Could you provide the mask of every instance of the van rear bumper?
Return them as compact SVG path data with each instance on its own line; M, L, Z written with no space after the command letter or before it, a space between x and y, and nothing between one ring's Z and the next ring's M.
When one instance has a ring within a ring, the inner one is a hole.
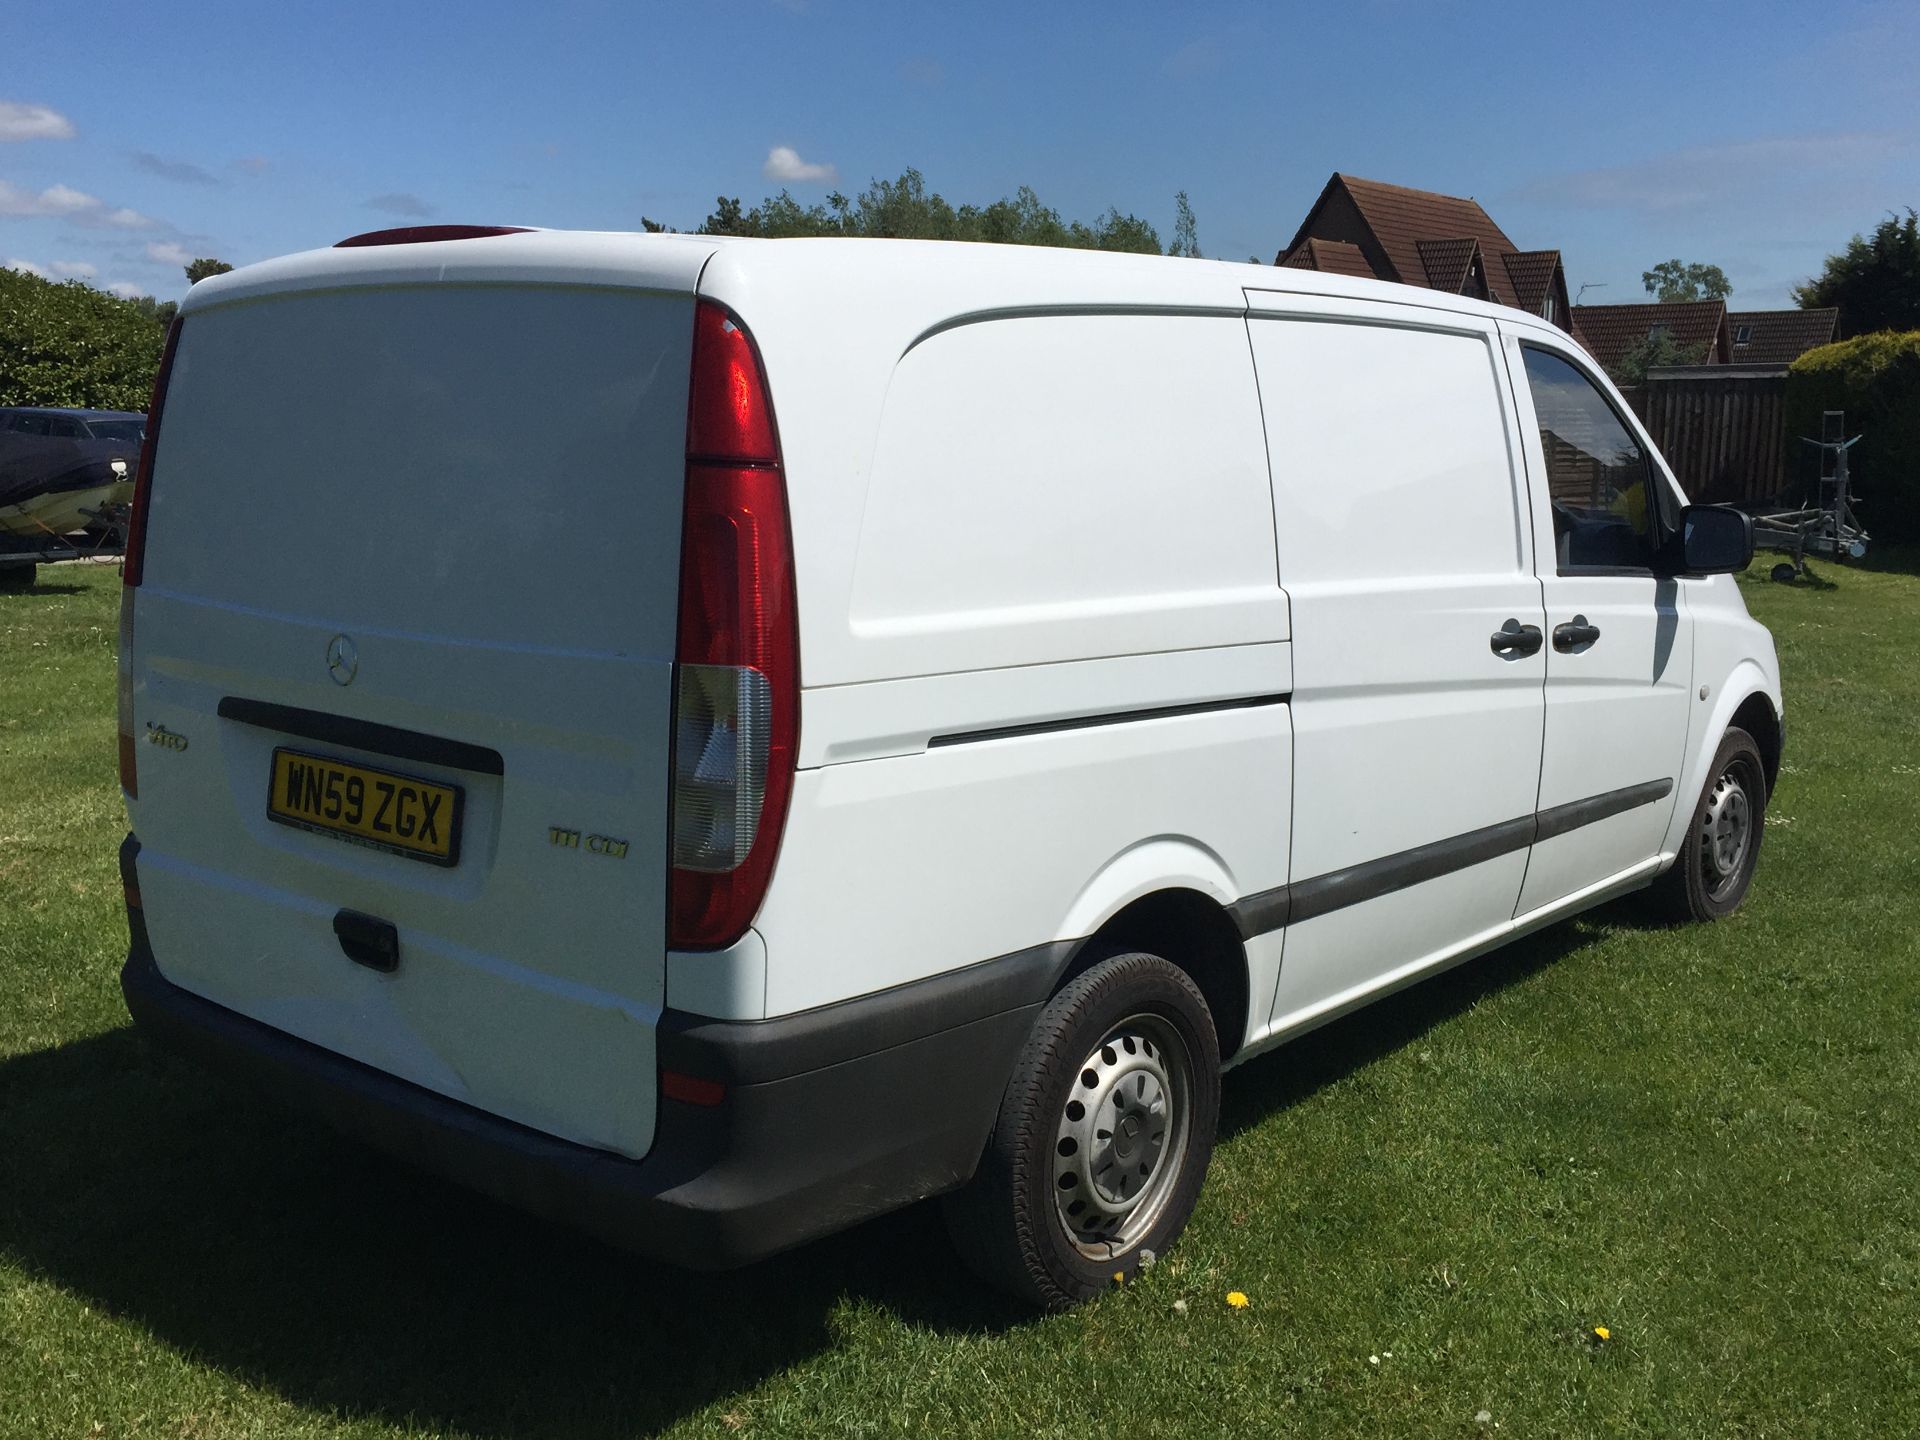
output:
M1021 1045L1071 946L1046 946L880 994L777 1020L727 1023L668 1010L656 1037L661 1067L725 1084L724 1100L712 1106L660 1099L653 1147L642 1161L579 1146L462 1104L233 1012L170 983L155 963L139 909L129 909L131 944L121 978L127 1005L140 1030L162 1045L229 1070L389 1153L512 1205L567 1223L639 1254L699 1269L741 1265L965 1183L977 1165ZM121 852L131 898L136 841Z

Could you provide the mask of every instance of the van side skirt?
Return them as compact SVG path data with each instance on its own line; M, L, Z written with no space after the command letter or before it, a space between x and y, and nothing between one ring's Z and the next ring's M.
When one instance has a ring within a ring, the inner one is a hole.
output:
M1388 894L1501 856L1666 797L1675 785L1670 778L1614 790L1248 896L1227 907L1244 940Z

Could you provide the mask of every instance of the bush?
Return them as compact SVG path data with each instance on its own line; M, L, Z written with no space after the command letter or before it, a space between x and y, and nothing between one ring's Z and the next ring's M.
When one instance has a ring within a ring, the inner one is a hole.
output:
M1801 356L1790 368L1786 399L1787 444L1811 452L1797 437L1819 436L1822 411L1843 409L1848 433L1864 435L1848 459L1861 502L1860 517L1876 541L1920 541L1920 331L1877 333L1816 348Z
M145 411L165 339L165 327L152 308L106 294L75 280L60 284L29 274L0 268L0 405L40 405Z

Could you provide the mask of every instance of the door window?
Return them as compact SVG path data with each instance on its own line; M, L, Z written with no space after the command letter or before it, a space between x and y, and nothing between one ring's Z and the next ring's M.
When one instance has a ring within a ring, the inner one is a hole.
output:
M1605 396L1583 372L1558 355L1528 346L1522 349L1538 424L1553 517L1558 571L1562 574L1599 570L1650 571L1661 540L1663 498L1647 454Z

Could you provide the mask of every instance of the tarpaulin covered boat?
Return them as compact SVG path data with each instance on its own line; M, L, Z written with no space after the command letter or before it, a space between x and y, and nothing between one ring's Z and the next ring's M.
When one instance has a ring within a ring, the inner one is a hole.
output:
M108 507L129 503L145 417L137 413L67 410L0 410L0 533L31 538L62 535L94 524Z

